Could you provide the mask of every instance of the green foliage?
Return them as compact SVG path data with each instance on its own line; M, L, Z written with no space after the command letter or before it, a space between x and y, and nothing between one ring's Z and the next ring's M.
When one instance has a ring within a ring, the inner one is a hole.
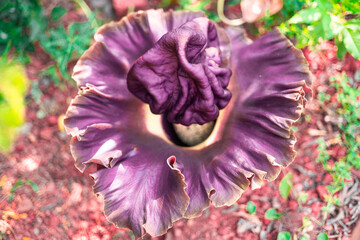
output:
M51 62L56 64L50 66L42 71L41 75L50 77L55 84L59 84L61 78L70 79L67 67L69 62L80 57L83 52L89 47L92 37L98 25L94 14L87 6L83 0L74 0L83 10L88 18L87 22L74 22L67 27L61 22L62 18L66 13L66 9L62 7L54 7L48 17L46 14L39 0L4 0L0 5L0 55L2 56L0 60L0 77L1 81L0 90L0 150L5 152L9 151L11 143L17 135L19 126L24 122L25 116L25 109L24 98L27 88L27 83L24 71L20 65L29 64L29 56L39 45L52 58ZM37 82L33 82L31 86L31 95L39 105L42 94ZM13 63L8 63L10 57Z
M360 133L359 135L360 127L360 87L355 88L351 86L349 82L349 78L344 74L336 78L332 78L333 83L338 93L338 100L341 105L338 109L338 113L344 118L345 122L339 124L339 127L342 131L344 135L344 140L343 142L347 150L347 154L345 159L346 165L350 165L356 169L360 169ZM343 174L344 178L350 179L350 173L343 172L340 168L344 168L343 164L342 166L337 166L338 170Z
M299 237L299 240L310 240L310 238L309 234L306 233L302 235Z
M283 6L281 10L277 13L273 15L268 14L260 20L262 22L263 26L266 30L266 31L270 31L275 27L273 26L277 26L291 18L294 14L302 8L305 2L305 0L283 0Z
M275 208L272 208L268 209L265 213L265 218L269 219L270 220L276 220L283 216L285 214L277 212Z
M341 158L335 162L333 167L331 169L327 164L330 157L327 151L326 143L323 139L319 139L319 144L318 148L319 154L317 161L322 163L324 168L332 174L334 181L339 183L341 189L344 183L344 179L351 179L351 175L350 168L360 169L360 156L359 154L360 138L358 133L360 129L360 111L359 113L360 105L359 99L360 97L360 87L356 88L352 87L349 82L349 78L344 74L343 75L331 78L331 82L332 82L337 91L337 98L339 105L337 110L343 120L338 126L342 133L342 143L346 150L346 154L345 158ZM336 191L340 189L330 188L329 191Z
M44 49L56 62L62 76L67 78L71 78L70 77L67 72L67 66L68 62L81 56L81 55L88 47L90 43L92 35L94 34L94 30L91 26L90 22L85 22L81 23L73 23L69 26L67 31L63 25L59 25L55 28L50 28L44 37L40 39L40 44ZM49 68L47 71L51 71Z
M287 173L280 182L279 187L280 194L283 198L287 199L288 197L293 184L293 177L292 173Z
M304 233L312 231L314 228L314 226L310 219L307 217L303 217L302 221L303 223L303 224L301 228Z
M6 56L0 58L0 77L1 81L0 88L0 151L6 152L10 150L10 147L18 132L18 128L22 125L25 119L25 107L24 98L26 93L27 87L27 81L23 67L21 65L7 62Z
M250 201L248 203L247 201L246 209L250 214L254 214L256 212L256 208L257 208L254 202Z
M57 21L65 15L67 11L66 10L65 8L58 6L60 7L55 7L52 9L51 16L51 20L55 22Z
M329 101L331 97L330 95L322 92L319 92L317 97L320 102L323 103L326 101Z
M297 38L297 46L301 48L308 45L313 46L319 43L320 39L325 40L335 39L335 42L338 48L337 57L342 58L347 51L355 57L355 58L360 59L360 17L359 19L360 9L359 4L356 5L352 0L313 0L315 1L306 0L304 6L305 8L299 11L286 22L282 23L280 26L280 30L291 37Z
M198 0L194 1L195 0L180 0L176 1L177 4L175 8L177 10L183 10L200 11L204 12L207 17L215 22L219 22L221 20L220 19L217 14L216 8L217 4L217 0L201 0L203 1ZM160 2L159 7L167 7L171 5L173 1L169 0L162 0L162 2ZM234 3L232 3L236 1L232 0L231 4L235 4Z
M277 240L292 240L291 234L288 232L279 232L278 237L277 235Z
M308 196L309 195L305 192L301 191L298 195L297 200L299 204L305 204L307 200Z
M39 12L40 6L36 1L30 0L18 1L10 0L6 0L1 3L0 8L0 51L2 55L10 42L16 52L14 53L18 55L17 59L22 62L28 62L28 58L24 53L28 51L32 51L34 48L32 41L35 36L30 34L28 30L24 32L24 26L29 25L31 19L40 18L41 16Z
M341 132L339 136L342 147L346 148L346 156L338 158L332 163L329 162L331 158L327 151L327 142L322 138L318 139L318 149L319 154L316 160L321 163L324 169L328 171L333 178L333 182L327 186L330 195L326 197L327 205L322 209L327 213L332 204L340 205L340 200L333 195L345 186L345 180L351 180L351 168L358 169L360 168L360 152L359 154L360 137L359 133L360 127L360 112L357 110L360 109L360 87L356 88L351 86L349 79L345 74L330 78L332 84L335 88L337 93L338 106L337 110L339 115L343 119L338 126Z
M328 240L329 238L327 234L323 232L319 234L317 238L317 240Z
M37 0L5 0L5 3L0 6L0 51L4 52L8 44L10 44L10 48L14 49L14 54L15 60L25 64L28 63L28 54L34 51L34 47L37 42L56 63L56 67L51 66L44 71L55 83L59 83L60 77L71 79L66 68L69 62L80 57L83 52L89 47L92 37L98 25L94 13L90 11L83 0L75 0L78 4L85 12L88 18L88 22L75 22L66 27L63 23L59 22L66 13L66 9L62 7L56 7L52 9L50 16L46 16L43 8Z
M32 189L35 193L38 193L39 190L37 185L33 182L30 180L25 180L19 179L12 187L10 191L10 195L8 199L8 202L11 202L13 200L15 191L20 187L26 184L30 185Z

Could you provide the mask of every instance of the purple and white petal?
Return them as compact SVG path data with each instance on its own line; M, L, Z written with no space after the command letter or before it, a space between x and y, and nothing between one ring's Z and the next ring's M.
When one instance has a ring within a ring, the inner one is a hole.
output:
M148 139L145 135L143 141L125 160L117 161L113 167L101 169L91 175L95 181L95 192L102 195L105 200L105 214L110 221L119 227L125 227L131 229L134 233L136 237L142 237L146 232L154 236L158 236L164 234L171 227L173 222L183 217L189 202L189 198L184 190L186 186L183 176L178 169L174 167L175 160L174 156L167 157L166 151L154 151L154 146L160 146L165 144L161 140L151 137Z
M177 12L171 11L164 13L162 9L155 10L141 11L129 14L118 22L112 22L100 27L94 37L95 43L84 54L79 60L74 68L73 77L79 88L84 87L88 84L95 86L99 91L117 98L133 99L134 97L128 90L126 84L126 77L129 70L135 61L147 51L167 32L195 18L205 16L200 12L183 11Z
M164 234L173 222L183 217L189 218L198 216L212 203L216 206L232 205L248 187L259 188L264 180L273 181L278 175L282 167L286 167L295 157L294 145L296 140L290 126L300 117L305 104L311 98L310 75L304 58L277 29L252 43L245 36L241 29L227 29L230 40L223 29L204 18L201 12L149 10L130 14L119 22L108 24L100 28L95 37L95 43L81 58L75 67L73 76L80 90L67 112L65 120L66 129L72 136L71 151L76 161L76 166L82 171L91 164L99 164L101 169L92 174L95 181L95 192L102 195L105 201L105 214L116 226L130 228L138 238L147 232L154 236ZM215 119L216 123L211 135L201 144L190 147L178 146L167 139L164 121L185 124L204 123ZM149 103L152 111L163 115L162 117L151 114L145 102ZM229 64L233 74L229 83L230 73Z

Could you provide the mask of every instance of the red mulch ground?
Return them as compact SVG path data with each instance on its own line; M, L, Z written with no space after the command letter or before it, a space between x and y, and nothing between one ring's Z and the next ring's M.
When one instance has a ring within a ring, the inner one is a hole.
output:
M36 114L40 107L29 97L26 112L26 127L14 144L13 151L7 156L0 156L1 169L0 190L0 229L8 233L2 236L5 239L112 239L132 239L132 233L125 229L117 229L107 222L102 212L102 202L94 196L92 189L93 182L86 174L81 174L74 166L74 161L69 151L69 137L59 129L58 119L65 112L70 101L76 95L76 88L70 84L61 87L56 87L43 78L39 83L40 88L44 94L41 101L47 114L45 118L39 119ZM217 208L211 207L199 218L179 221L165 236L157 239L233 239L275 239L279 231L287 231L298 234L301 230L303 216L309 217L315 226L309 233L314 240L319 232L325 232L337 239L351 239L345 235L344 227L338 223L321 226L322 217L321 207L325 205L326 186L332 179L315 160L317 156L316 147L316 139L321 135L330 142L337 131L333 124L324 120L327 113L316 99L307 106L306 115L312 116L310 120L300 119L296 126L298 127L296 148L299 154L293 164L283 172L293 172L295 192L305 191L308 195L305 205L299 206L293 193L287 201L280 196L278 186L283 174L274 182L264 184L260 190L247 190L237 204L230 207ZM328 77L339 71L346 71L351 77L360 66L349 54L343 61L336 60L336 48L332 42L324 42L316 52L305 49L304 53L309 62L311 70L314 75L314 96L320 91L332 93L328 83ZM39 49L32 59L32 63L27 68L29 79L38 79L39 71L47 61ZM39 192L35 193L30 186L25 184L16 190L13 201L7 202L11 187L19 179L30 180L38 185ZM280 220L270 221L264 218L265 211L272 207L277 208L285 214ZM330 154L335 158L345 155L345 150L335 143ZM252 201L257 205L256 215L248 215L245 208L248 201ZM343 224L351 220L349 215L342 218ZM355 223L348 226L349 234L354 227ZM354 172L354 177L359 176L359 172ZM144 239L152 239L149 235ZM338 209L334 213L342 211Z

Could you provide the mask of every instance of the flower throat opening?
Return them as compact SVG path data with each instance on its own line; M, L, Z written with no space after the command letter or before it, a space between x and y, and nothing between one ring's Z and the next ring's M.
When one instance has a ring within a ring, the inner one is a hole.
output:
M180 124L174 124L167 121L165 117L162 117L162 124L166 134L169 140L178 146L189 147L195 146L205 141L211 134L214 128L216 121L211 121L202 125L198 124L192 124L187 126Z

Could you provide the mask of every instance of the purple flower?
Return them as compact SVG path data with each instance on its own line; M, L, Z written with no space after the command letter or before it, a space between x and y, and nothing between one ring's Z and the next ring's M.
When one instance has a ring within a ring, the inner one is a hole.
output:
M270 181L277 177L282 167L289 165L295 156L294 145L296 140L290 127L300 116L307 99L311 98L310 77L307 64L301 52L294 47L277 29L252 43L245 36L241 29L231 28L224 30L205 18L202 12L149 10L130 14L119 22L104 25L95 36L95 43L81 58L75 67L73 76L80 90L68 109L65 121L67 131L72 135L71 150L79 170L83 171L93 163L100 166L92 176L95 182L95 192L105 198L105 213L108 219L117 226L131 229L138 238L146 232L154 236L163 235L175 220L200 216L211 202L216 206L230 205L236 202L247 187L258 188L264 179Z

